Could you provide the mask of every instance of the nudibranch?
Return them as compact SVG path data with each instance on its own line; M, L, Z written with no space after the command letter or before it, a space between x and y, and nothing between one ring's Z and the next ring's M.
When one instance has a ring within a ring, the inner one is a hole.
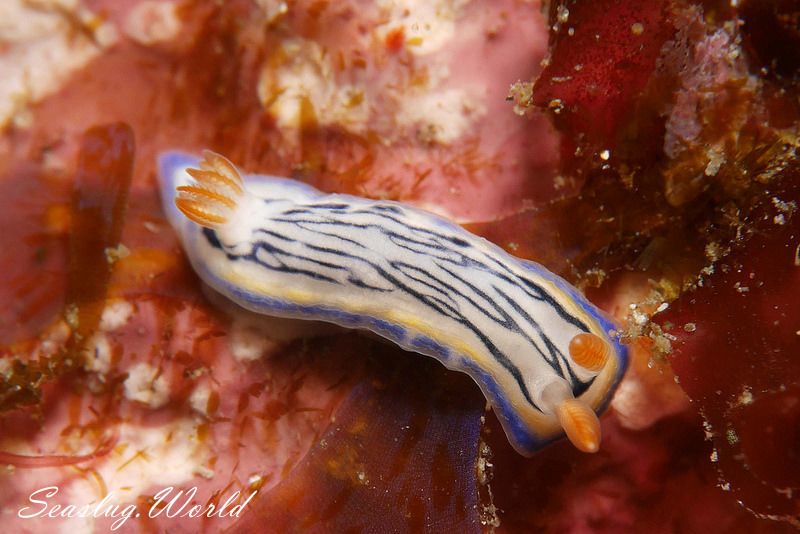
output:
M614 324L572 286L538 264L516 258L495 245L434 214L401 203L325 193L295 180L262 175L243 175L224 157L207 151L202 160L188 154L169 152L160 157L159 166L163 207L195 271L207 285L244 308L266 315L332 322L348 328L367 329L409 350L436 358L451 369L467 373L477 382L499 419L513 447L526 456L564 434L581 450L594 453L601 443L598 415L605 408L628 363L626 351L613 334Z

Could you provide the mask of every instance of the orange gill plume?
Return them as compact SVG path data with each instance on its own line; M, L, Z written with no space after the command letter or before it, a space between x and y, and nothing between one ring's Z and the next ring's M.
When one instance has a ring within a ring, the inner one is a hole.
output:
M211 151L205 150L200 165L200 169L189 168L186 172L196 180L195 184L176 187L178 192L175 203L179 210L191 220L204 227L217 228L227 223L237 206L237 202L244 193L244 187L240 174L234 165L224 157Z

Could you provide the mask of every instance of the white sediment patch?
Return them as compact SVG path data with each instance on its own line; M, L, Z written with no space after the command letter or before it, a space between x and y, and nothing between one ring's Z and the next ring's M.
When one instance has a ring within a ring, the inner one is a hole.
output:
M108 494L107 503L122 506L140 503L136 500L154 487L157 491L170 486L178 486L194 479L199 474L208 474L207 462L210 452L197 435L197 423L191 418L179 418L158 426L144 426L128 423L121 424L116 429L119 436L118 445L94 467L95 476L73 477L74 483L60 487L67 503L93 504L100 503ZM68 534L97 531L94 517L76 517L60 522L59 530ZM133 517L125 523L125 528L132 528L137 520ZM138 511L144 515L145 509Z
M146 0L136 4L127 16L124 27L126 35L135 41L143 45L152 45L171 40L179 34L182 28L182 24L178 15L179 3L153 0Z
M338 83L334 78L332 59L317 42L300 39L293 39L282 43L282 59L277 65L269 64L263 69L258 88L259 99L283 130L297 130L312 118L307 113L313 113L313 121L322 126L335 125L353 133L362 133L369 117L368 101L363 89L351 84Z
M99 326L100 330L108 332L122 327L129 321L133 314L134 310L134 305L125 300L113 300L107 303L103 310Z
M382 12L382 18L387 21L376 28L376 34L383 40L392 31L402 30L404 37L404 46L415 55L427 55L439 50L454 38L456 31L456 23L465 8L472 0L379 0L378 4Z
M156 409L165 405L169 399L169 384L165 377L159 374L159 370L151 365L143 362L135 364L128 369L128 376L124 382L124 395L126 399L144 404L151 408Z
M0 131L13 124L18 127L27 127L31 120L28 106L57 91L72 73L83 67L117 40L117 32L114 26L80 5L79 0L42 0L35 3L23 0L2 0L0 4L0 72L4 73L0 78Z

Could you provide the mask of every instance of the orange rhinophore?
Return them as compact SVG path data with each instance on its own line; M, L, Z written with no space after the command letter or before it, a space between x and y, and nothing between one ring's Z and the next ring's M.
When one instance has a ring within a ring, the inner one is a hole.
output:
M224 157L209 151L204 151L204 158L200 163L200 169L189 169L185 171L197 181L196 185L181 186L177 187L178 194L175 200L175 204L183 214L193 221L205 227L216 228L227 223L231 215L236 208L238 198L244 193L243 182L236 168Z
M570 356L575 363L588 370L594 372L599 372L605 365L609 357L609 348L606 342L596 335L589 333L581 333L574 336L571 341L568 348Z
M576 448L584 452L593 453L598 451L601 439L601 431L599 419L593 409L580 399L566 399L556 407L556 415L567 436Z

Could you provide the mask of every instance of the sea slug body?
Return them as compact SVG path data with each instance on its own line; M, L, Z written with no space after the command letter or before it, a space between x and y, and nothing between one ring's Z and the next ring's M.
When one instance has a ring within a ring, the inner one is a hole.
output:
M525 456L564 434L581 450L594 453L600 445L600 427L597 415L605 408L627 365L626 349L609 333L615 326L572 286L540 265L514 257L493 244L436 215L401 203L325 193L293 180L262 175L243 175L224 157L207 151L202 160L184 153L170 152L161 155L159 166L163 207L195 271L210 287L246 309L267 315L327 321L346 327L370 330L408 350L434 357L450 369L465 372L477 382L501 422L511 444Z

